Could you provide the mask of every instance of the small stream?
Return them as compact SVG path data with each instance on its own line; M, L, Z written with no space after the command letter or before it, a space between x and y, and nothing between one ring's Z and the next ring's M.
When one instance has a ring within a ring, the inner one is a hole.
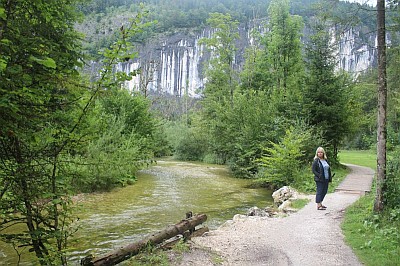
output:
M167 226L178 222L185 217L185 212L202 213L207 214L208 219L205 223L210 229L214 229L238 213L243 214L252 206L264 207L272 203L271 191L259 188L248 188L252 181L241 179L233 178L225 166L167 160L160 160L155 165L138 173L138 180L134 185L116 189L109 193L103 193L87 194L79 201L77 214L80 219L75 225L80 228L70 241L69 261L71 265L79 265L80 259L90 254L97 256L102 255L110 251L138 240L149 234L162 230ZM0 261L9 261L11 266L15 260L12 254L2 251L3 243L0 242Z

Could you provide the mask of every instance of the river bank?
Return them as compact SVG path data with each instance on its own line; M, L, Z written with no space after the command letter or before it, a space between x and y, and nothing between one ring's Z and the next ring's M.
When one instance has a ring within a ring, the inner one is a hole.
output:
M193 238L190 242L191 249L177 258L172 257L171 265L197 265L201 266L214 265L239 265L243 266L266 265L306 265L310 266L325 265L362 265L352 250L345 242L340 226L346 208L359 199L360 194L336 192L327 195L324 202L328 207L326 211L317 210L313 200L315 196L309 195L311 201L302 209L285 217L270 218L264 217L257 217L235 216L233 220L228 221L216 230L211 231L202 237ZM353 175L357 175L357 169L350 166Z

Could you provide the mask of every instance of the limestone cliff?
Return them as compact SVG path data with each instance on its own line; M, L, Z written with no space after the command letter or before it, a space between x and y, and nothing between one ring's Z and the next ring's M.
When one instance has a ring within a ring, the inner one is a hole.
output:
M185 33L179 32L161 37L139 48L139 57L134 61L122 63L117 66L118 70L128 72L139 69L141 73L125 85L131 90L150 91L174 95L179 97L186 94L192 97L196 97L200 95L205 83L203 75L204 64L210 56L203 45L198 44L200 39L210 37L213 30L205 28L199 32ZM354 75L357 75L371 66L375 64L376 59L375 42L376 37L373 35L364 36L362 30L355 28L349 28L348 30L340 34L339 39L331 40L337 44L338 69L343 69ZM243 54L246 48L254 43L250 33L255 28L259 31L265 30L260 22L243 24L239 27L240 39L237 43L238 50L235 59L235 67L239 70L242 66L244 62Z

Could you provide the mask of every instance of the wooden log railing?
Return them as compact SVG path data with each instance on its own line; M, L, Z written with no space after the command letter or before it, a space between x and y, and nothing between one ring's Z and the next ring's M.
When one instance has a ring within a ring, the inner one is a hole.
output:
M86 266L108 266L115 265L136 255L150 245L156 245L160 244L165 240L167 240L180 234L183 235L188 236L188 230L190 234L195 232L195 227L201 224L207 220L207 216L204 214L197 214L181 221L175 225L171 225L159 232L151 235L139 241L120 248L111 252L107 254L96 258L91 255L86 257L81 260L81 265Z

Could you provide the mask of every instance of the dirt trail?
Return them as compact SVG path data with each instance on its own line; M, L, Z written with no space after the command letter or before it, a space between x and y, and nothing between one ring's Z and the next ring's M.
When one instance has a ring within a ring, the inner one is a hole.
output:
M349 246L346 245L340 226L345 209L359 198L360 194L337 192L327 195L323 203L328 207L326 211L317 210L314 201L314 195L306 196L312 200L301 210L286 217L277 218L257 217L251 217L236 215L233 220L228 221L218 229L210 232L205 236L192 239L193 249L182 257L176 265L238 265L242 266L271 265L317 266L322 265L362 265ZM357 175L361 177L371 173L372 169L348 165L352 170L351 176Z

